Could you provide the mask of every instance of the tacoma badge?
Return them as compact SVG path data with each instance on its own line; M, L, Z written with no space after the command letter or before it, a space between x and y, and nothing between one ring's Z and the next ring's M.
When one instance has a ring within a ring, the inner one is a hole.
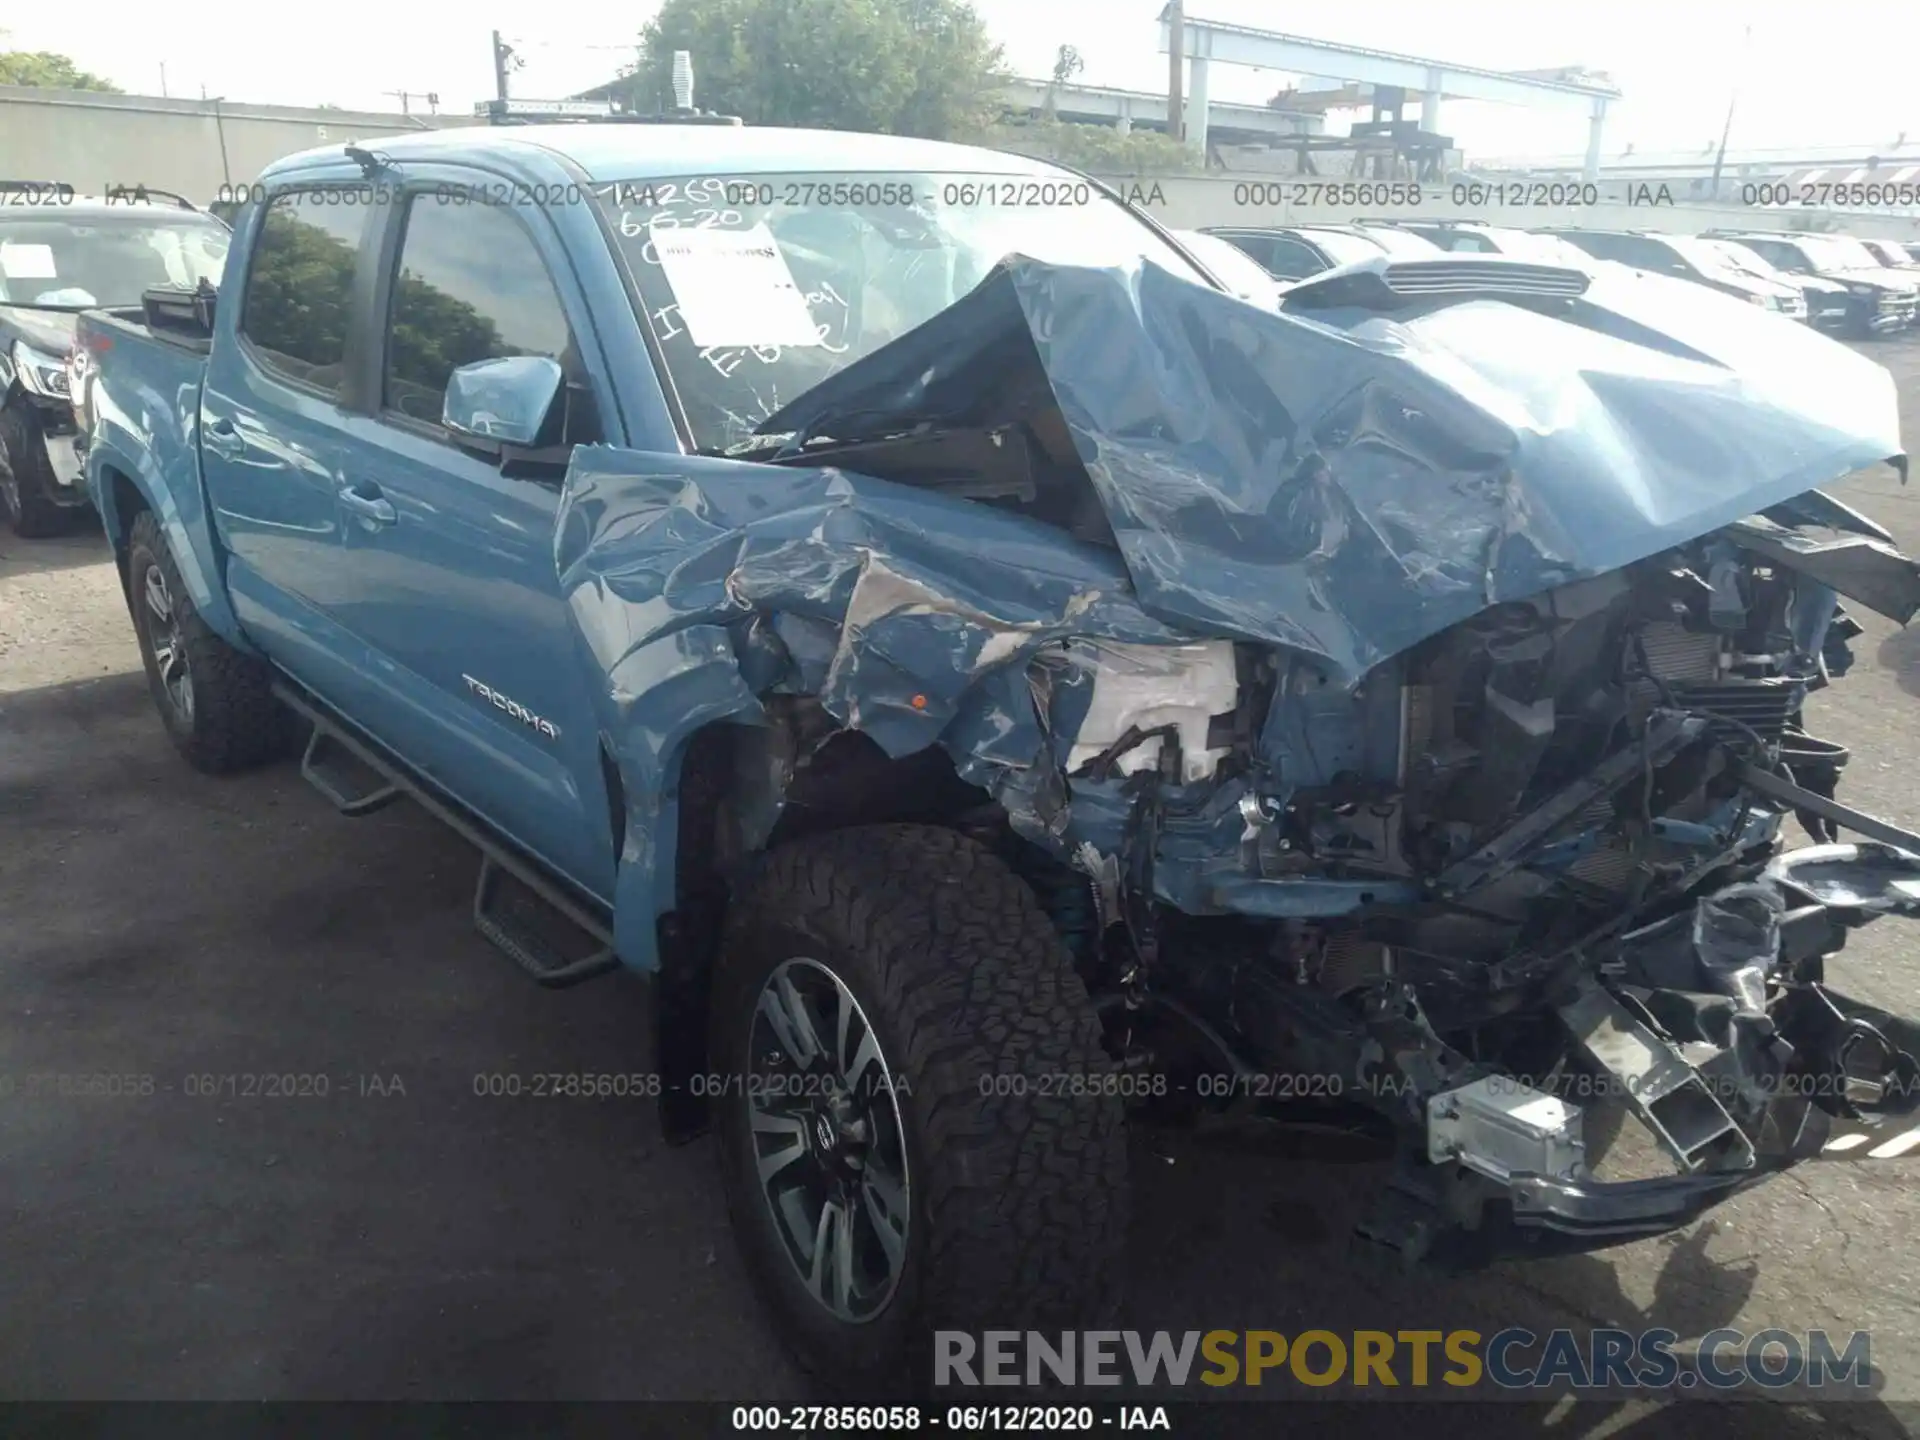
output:
M557 739L557 727L547 720L535 714L522 705L469 675L463 674L462 678L474 694L532 729L547 739Z

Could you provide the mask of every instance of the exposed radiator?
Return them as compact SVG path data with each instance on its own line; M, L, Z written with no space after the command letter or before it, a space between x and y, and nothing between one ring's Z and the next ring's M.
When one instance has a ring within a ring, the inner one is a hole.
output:
M1641 627L1640 640L1650 673L1669 684L1686 681L1712 681L1717 677L1719 656L1724 642L1721 635L1688 630L1676 622L1655 622Z
M1767 740L1778 740L1806 697L1804 681L1784 676L1760 679L1728 679L1709 684L1683 684L1671 686L1676 701L1684 708L1741 723Z

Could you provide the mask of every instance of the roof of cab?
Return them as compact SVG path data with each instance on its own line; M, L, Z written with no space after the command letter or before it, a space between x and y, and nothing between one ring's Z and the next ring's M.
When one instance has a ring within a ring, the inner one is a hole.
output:
M820 130L740 126L563 123L546 125L458 127L355 141L356 146L394 160L493 160L537 165L557 157L570 161L595 181L808 172L949 172L1018 175L1061 173L1058 168L1025 156L978 147L897 136ZM284 157L263 170L262 180L343 158L343 146L335 144Z

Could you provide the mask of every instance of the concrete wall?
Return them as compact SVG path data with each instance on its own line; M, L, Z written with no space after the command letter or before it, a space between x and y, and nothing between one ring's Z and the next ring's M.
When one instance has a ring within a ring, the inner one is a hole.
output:
M145 184L178 192L202 203L218 198L222 184L245 185L271 161L301 150L474 121L466 116L406 116L0 86L0 177L67 181L85 194L113 185ZM1532 227L1560 224L1691 232L1718 227L1789 228L1797 221L1817 219L1854 234L1920 241L1920 218L1871 213L1817 215L1731 206L1629 204L1626 182L1600 182L1601 205L1574 208L1455 203L1453 185L1424 185L1421 206L1390 205L1374 190L1370 203L1343 203L1337 199L1294 203L1295 191L1314 182L1243 174L1114 178L1168 223L1179 226L1352 220L1360 215L1467 219ZM1278 204L1258 203L1243 187L1264 184L1279 192Z
M106 186L143 184L174 191L202 204L219 198L221 185L249 183L271 161L305 149L397 134L433 126L474 123L470 117L396 115L0 86L0 178L48 180L72 184L80 193L100 193Z

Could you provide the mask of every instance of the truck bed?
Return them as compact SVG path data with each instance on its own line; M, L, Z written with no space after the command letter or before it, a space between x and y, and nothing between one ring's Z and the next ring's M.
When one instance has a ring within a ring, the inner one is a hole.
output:
M81 313L75 343L88 354L90 371L74 398L82 431L88 437L87 484L111 535L124 536L127 519L116 512L135 502L152 509L179 555L192 555L194 564L181 566L193 599L222 632L232 628L223 598L215 595L205 578L222 573L201 476L199 445L200 398L209 347L207 338L151 322L143 306Z

